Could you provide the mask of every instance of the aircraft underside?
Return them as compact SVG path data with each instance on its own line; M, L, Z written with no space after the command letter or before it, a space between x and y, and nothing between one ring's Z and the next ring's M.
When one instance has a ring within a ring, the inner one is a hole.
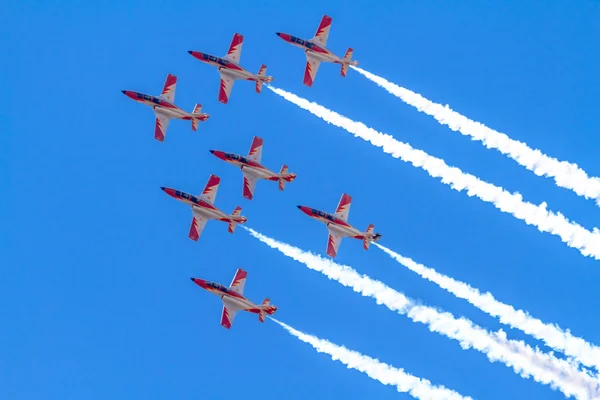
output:
M329 223L327 227L331 231L338 234L338 235L348 237L354 237L358 236L362 238L364 236L363 232L361 232L354 228L349 228L340 226L335 224Z

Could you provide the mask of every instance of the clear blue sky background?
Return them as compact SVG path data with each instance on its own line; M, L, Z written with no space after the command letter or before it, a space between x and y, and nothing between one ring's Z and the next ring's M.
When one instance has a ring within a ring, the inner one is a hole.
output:
M382 244L481 289L546 321L556 323L599 344L600 266L553 238L474 198L456 192L420 171L321 121L266 90L258 96L249 82L237 82L228 105L217 102L218 72L187 54L190 49L224 56L235 31L245 35L241 64L253 71L265 62L277 85L367 124L537 203L542 202L589 228L600 225L597 206L528 172L507 158L437 124L352 71L343 80L336 65L322 64L313 88L302 86L304 55L275 36L276 30L311 38L325 12L334 18L328 47L340 55L351 45L362 66L559 158L576 162L593 175L600 176L598 121L600 9L597 2L519 1L502 2L390 1L217 2L119 1L7 1L1 6L0 23L2 145L0 149L2 278L0 282L0 399L209 399L409 398L317 353L271 323L260 324L254 314L239 314L230 332L219 326L221 302L190 282L192 275L227 284L239 266L249 271L245 295L258 302L268 295L279 308L276 316L295 327L372 356L465 394L484 399L560 399L561 393L516 375L512 370L402 317L267 248L240 229L230 236L224 223L210 222L198 243L187 238L191 211L159 190L164 185L199 194L212 172L222 178L216 205L228 211L241 204L249 226L280 240L324 254L327 230L294 207L301 203L333 212L343 191L354 197L349 221L362 229L372 222L383 235ZM500 323L399 266L375 248L365 253L359 241L344 240L337 259L416 298L494 330ZM164 144L153 140L153 112L121 94L123 88L159 95L167 72L179 76L176 103L188 111L199 101L211 118L194 133L187 122L173 120ZM253 135L264 137L263 164L276 170L285 162L299 177L281 193L273 182L260 181L253 201L242 198L242 172L210 155L209 148L246 154ZM508 335L542 347L540 343L508 328Z

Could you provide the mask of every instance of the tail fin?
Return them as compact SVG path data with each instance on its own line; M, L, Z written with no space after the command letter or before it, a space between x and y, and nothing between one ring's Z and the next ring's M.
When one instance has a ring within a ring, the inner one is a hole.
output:
M363 246L365 250L369 250L369 245L373 242L378 242L381 238L381 234L377 233L374 232L375 228L376 227L372 224L371 223L365 232L365 237L363 240Z
M202 105L200 104L196 104L192 113L191 116L192 127L193 131L196 131L198 127L199 122L204 121L205 121L209 118L209 114L203 114L202 111Z
M353 50L352 48L348 48L342 61L341 72L341 76L345 77L347 73L348 67L350 65L356 65L359 63L357 62L352 60Z
M279 183L279 189L283 191L285 186L286 182L291 182L296 178L296 174L292 173L288 173L288 167L287 165L283 165L280 171L279 175L280 177L278 181Z
M370 224L367 229L365 233L366 233L365 237L363 241L363 246L365 250L368 250L371 242L376 242L381 238L381 234L375 233L374 232L374 225Z
M260 77L265 77L267 65L262 64L259 70L257 75ZM257 93L261 93L261 92L263 81L262 79L257 79L256 82L256 91Z
M259 314L259 320L260 322L264 322L267 314L272 315L276 312L277 308L277 307L270 304L270 300L269 298L265 298L260 308L261 310Z
M242 223L246 222L246 218L241 216L242 207L238 206L237 206L232 213L228 228L229 233L234 233L235 229L236 228L238 223Z

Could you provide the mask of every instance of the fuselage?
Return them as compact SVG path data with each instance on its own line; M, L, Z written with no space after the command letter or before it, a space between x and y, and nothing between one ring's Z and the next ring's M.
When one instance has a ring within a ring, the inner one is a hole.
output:
M224 58L211 55L196 51L188 51L191 55L199 60L215 67L221 72L231 76L235 79L250 80L257 81L255 80L267 81L268 77L256 75L243 68L238 64Z
M178 200L190 206L195 211L209 219L213 219L226 222L234 221L237 222L245 222L246 218L241 216L239 217L233 217L225 213L209 202L199 197L174 189L161 187L164 192Z
M245 172L258 178L267 180L276 181L280 178L280 174L273 172L260 164L244 156L239 155L216 150L210 150L210 152L219 158L242 169Z
M131 99L146 105L154 109L154 110L171 118L186 120L191 120L191 114L171 103L159 97L131 91L123 90L122 92Z
M204 289L222 299L222 300L227 306L235 308L257 314L261 313L261 307L250 301L243 296L223 285L216 283L196 278L191 278L195 283Z
M330 229L338 233L343 236L359 239L363 239L369 237L366 233L355 228L342 219L332 214L309 207L305 206L298 206L299 209L309 216L325 224Z
M285 33L276 32L277 36L289 43L304 50L308 54L321 61L326 62L341 63L343 62L341 58L334 54L326 48L315 43L309 40L305 40Z

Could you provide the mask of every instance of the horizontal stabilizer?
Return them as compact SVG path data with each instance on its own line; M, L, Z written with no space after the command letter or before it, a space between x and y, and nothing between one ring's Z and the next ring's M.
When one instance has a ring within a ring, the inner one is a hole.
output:
M376 242L381 238L381 234L375 233L374 232L374 225L370 224L367 229L365 233L365 237L363 241L363 246L365 250L368 250L371 242Z
M269 298L265 298L262 303L260 308L261 310L259 314L259 320L260 322L264 322L266 317L266 315L272 315L276 312L277 308L277 307L270 304L270 300Z
M262 88L262 84L265 82L270 82L270 78L269 80L265 79L257 79L255 88L257 93L261 93ZM266 70L267 66L263 64L262 64L258 72L258 77L265 77L266 73Z
M241 215L242 208L238 205L234 210L230 217L229 227L228 228L229 233L234 233L235 229L236 228L238 223L242 223L246 222L246 218L242 216Z
M278 183L279 183L279 189L283 191L286 183L290 183L291 182L296 178L296 174L288 172L288 167L287 165L283 165L280 171Z
M358 63L352 61L353 48L349 48L344 56L341 68L341 76L344 77L346 76L348 69L350 64L355 65Z
M209 118L209 114L203 114L202 111L202 105L200 104L196 104L193 111L191 115L191 119L192 127L193 131L197 131L198 126L200 122L205 121Z

